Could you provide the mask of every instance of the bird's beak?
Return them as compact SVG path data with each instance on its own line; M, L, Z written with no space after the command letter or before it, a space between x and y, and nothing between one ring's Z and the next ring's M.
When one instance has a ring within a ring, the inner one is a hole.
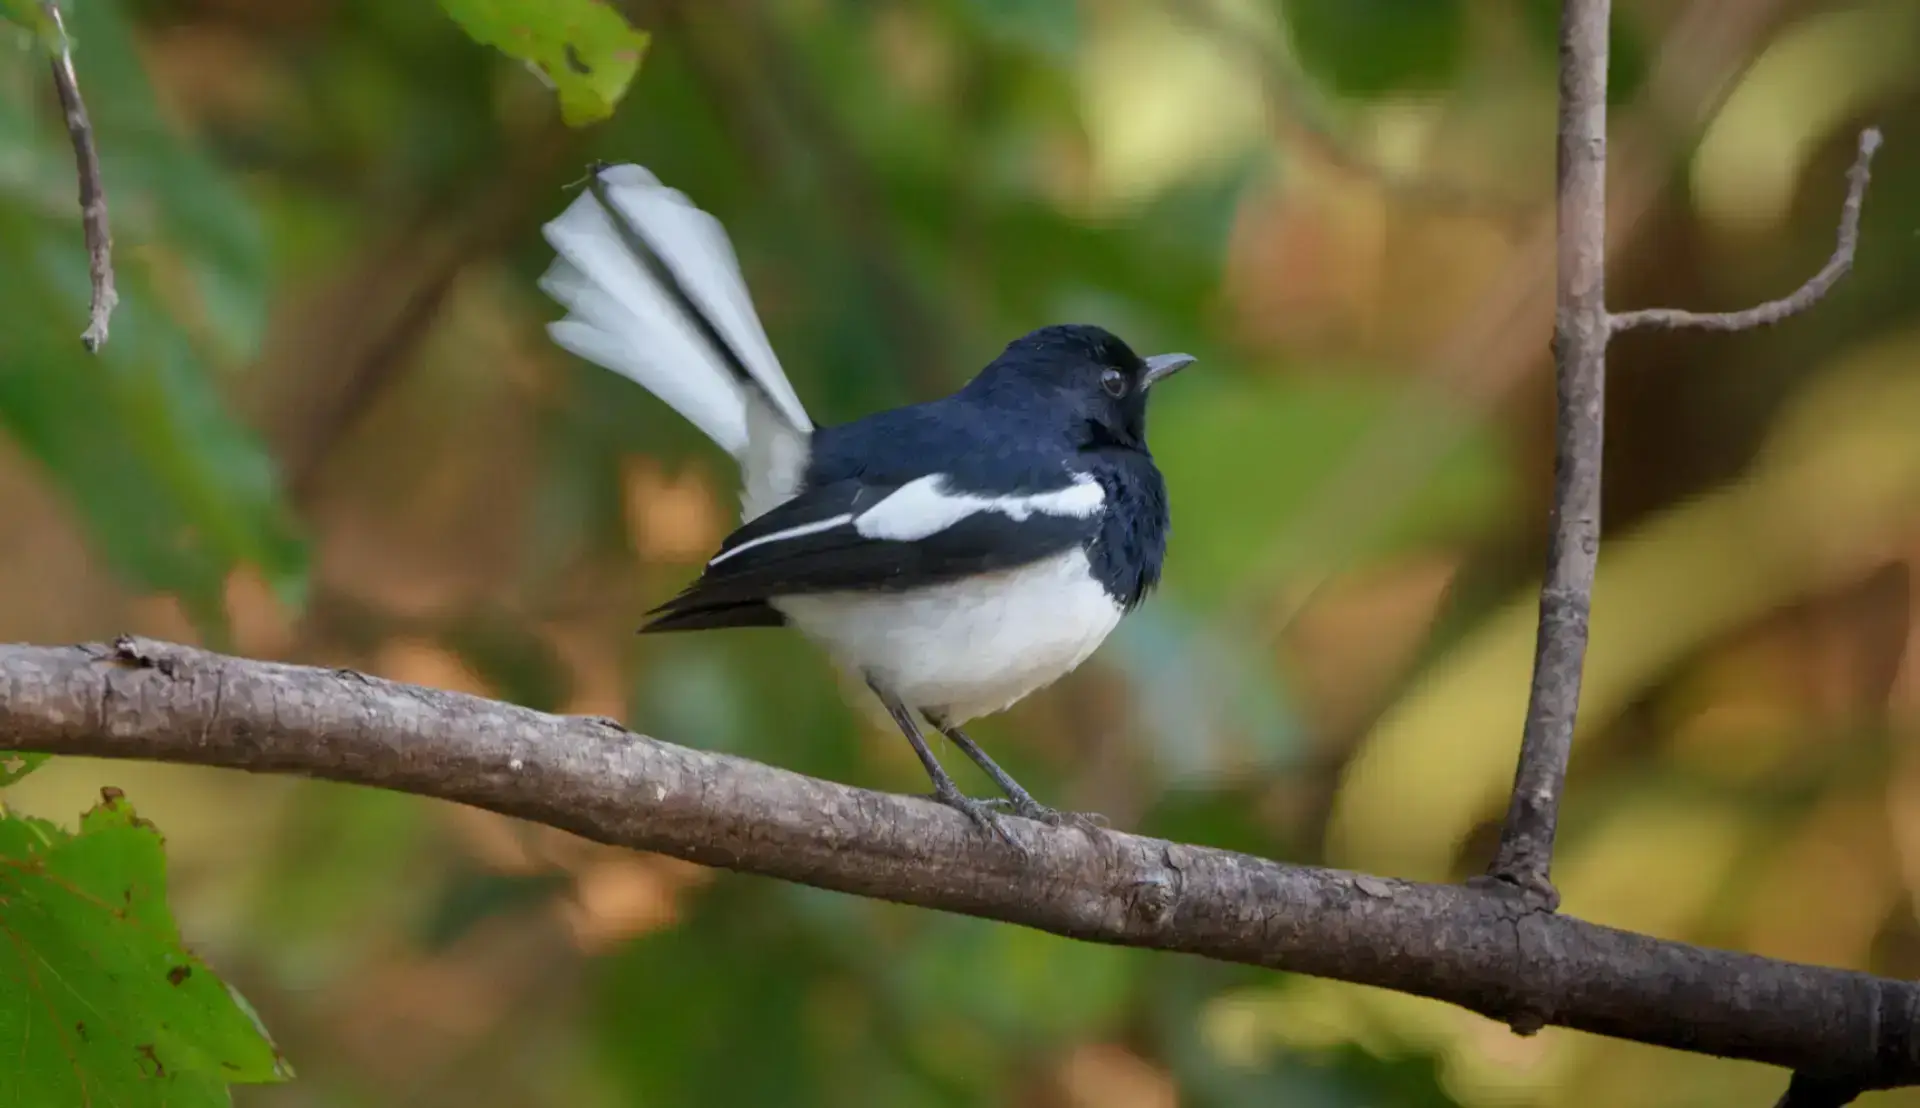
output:
M1168 353L1149 357L1144 360L1146 371L1143 377L1144 386L1149 388L1163 379L1171 376L1197 361L1194 356L1182 353Z

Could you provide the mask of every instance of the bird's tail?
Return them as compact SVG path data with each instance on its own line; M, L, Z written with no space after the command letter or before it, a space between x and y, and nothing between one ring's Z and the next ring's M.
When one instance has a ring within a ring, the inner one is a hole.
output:
M737 459L743 472L743 512L749 519L793 495L804 465L812 423L786 377L758 319L728 237L718 221L638 165L616 165L596 171L586 190L542 231L559 256L539 283L569 314L547 328L557 345L639 383L681 414Z

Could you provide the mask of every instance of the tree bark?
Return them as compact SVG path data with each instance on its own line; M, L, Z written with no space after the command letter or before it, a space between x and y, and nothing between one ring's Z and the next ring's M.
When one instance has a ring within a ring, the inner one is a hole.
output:
M1016 923L1078 939L1164 950L1383 987L1451 1002L1494 1018L1553 1024L1664 1046L1815 1071L1863 1075L1874 1086L1920 1081L1920 985L1692 946L1603 927L1539 909L1520 896L1301 866L1112 831L1085 831L1008 818L1015 846L981 834L962 815L929 800L871 792L633 734L608 721L550 715L508 704L335 670L240 659L173 644L126 637L108 646L0 646L0 746L65 755L150 760L309 776L447 799L569 830L597 841L864 896Z

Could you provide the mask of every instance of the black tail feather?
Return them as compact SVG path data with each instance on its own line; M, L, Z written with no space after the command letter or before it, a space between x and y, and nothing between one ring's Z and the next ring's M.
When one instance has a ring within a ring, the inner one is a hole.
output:
M780 612L761 601L744 601L706 606L674 607L670 604L654 610L658 615L639 630L642 634L738 627L784 627L787 621Z

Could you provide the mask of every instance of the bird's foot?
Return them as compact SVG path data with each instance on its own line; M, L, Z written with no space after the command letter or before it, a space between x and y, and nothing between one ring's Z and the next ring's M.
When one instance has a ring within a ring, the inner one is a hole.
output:
M1089 833L1107 828L1109 824L1105 816L1095 813L1086 813L1066 811L1049 807L1039 803L1028 794L1018 797L992 799L979 802L999 810L1008 811L1015 815L1054 827L1072 827Z
M979 829L998 838L1009 845L1020 849L1020 845L1007 829L995 803L966 796L954 786L943 789L937 787L931 799L957 810L968 817Z

